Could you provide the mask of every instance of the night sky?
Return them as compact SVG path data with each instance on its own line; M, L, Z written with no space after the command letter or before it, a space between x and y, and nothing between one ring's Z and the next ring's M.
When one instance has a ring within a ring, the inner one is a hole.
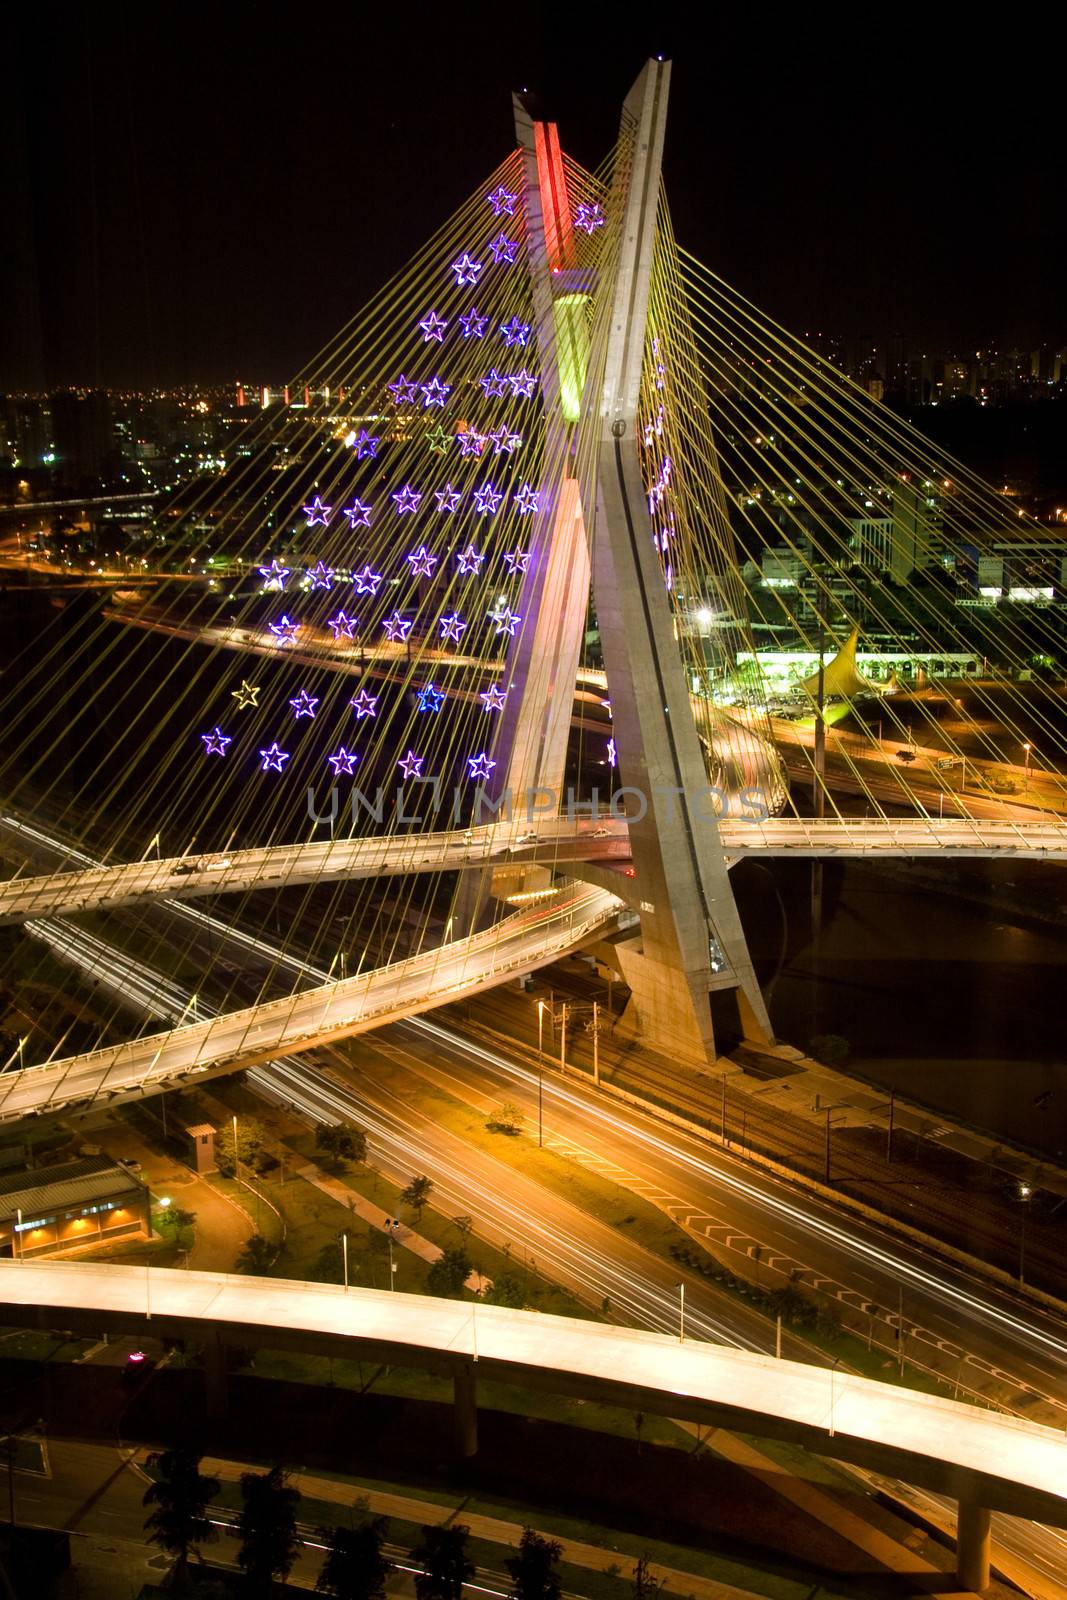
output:
M665 53L675 61L665 169L678 238L743 292L793 329L960 344L1064 342L1063 121L1055 41L1002 20L994 37L981 32L973 10L938 24L926 11L799 8L784 22L777 7L746 5L734 17L697 5L651 31L631 8L584 0L543 8L476 5L237 5L123 6L17 7L6 19L4 93L1 97L0 391L74 383L143 387L161 383L282 380L300 367L511 149L510 89L528 85L559 124L565 149L594 166L616 136L619 103L648 54ZM654 3L644 15L671 19L671 8Z

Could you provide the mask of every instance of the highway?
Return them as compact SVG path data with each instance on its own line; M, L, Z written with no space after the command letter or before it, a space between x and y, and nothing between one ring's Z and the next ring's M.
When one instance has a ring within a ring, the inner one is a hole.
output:
M95 1101L172 1085L210 1071L230 1070L361 1031L463 997L554 960L615 921L622 903L605 889L574 883L506 918L485 931L389 965L282 998L114 1046L5 1074L0 1089L0 1122L47 1111L83 1109Z
M565 818L537 818L535 823L500 823L450 831L345 838L102 866L0 882L0 925L17 923L33 917L119 907L155 897L186 898L341 881L522 864L539 864L554 868L576 861L598 861L625 868L631 859L626 824L618 820L573 822ZM1021 821L960 818L760 818L728 815L717 822L719 838L730 863L746 858L982 858L1067 859L1067 821L1048 819ZM637 900L641 891L620 873L619 897Z
M787 1439L839 1460L852 1460L1010 1514L1037 1515L1057 1526L1067 1526L1067 1441L1061 1431L909 1389L809 1365L668 1335L495 1306L324 1284L90 1263L0 1261L0 1296L5 1321L19 1321L18 1311L73 1329L121 1328L204 1338L208 1331L283 1348L321 1352L327 1339L336 1354L358 1358L363 1352L401 1364L476 1366L479 1378L528 1383L612 1405Z

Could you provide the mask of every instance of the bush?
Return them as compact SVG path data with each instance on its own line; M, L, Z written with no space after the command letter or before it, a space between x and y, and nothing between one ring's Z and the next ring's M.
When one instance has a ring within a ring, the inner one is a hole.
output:
M427 1278L427 1288L430 1293L439 1297L456 1298L460 1296L467 1278L474 1266L464 1249L458 1248L449 1248L431 1265Z
M511 1136L515 1136L521 1133L525 1119L520 1108L511 1102L504 1102L487 1117L485 1125L488 1131L501 1133Z

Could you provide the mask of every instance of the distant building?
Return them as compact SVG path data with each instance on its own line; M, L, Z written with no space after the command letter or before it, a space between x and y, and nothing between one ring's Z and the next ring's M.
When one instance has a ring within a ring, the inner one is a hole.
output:
M42 1257L128 1237L149 1238L151 1233L149 1190L125 1167L99 1156L8 1175L0 1178L0 1257Z

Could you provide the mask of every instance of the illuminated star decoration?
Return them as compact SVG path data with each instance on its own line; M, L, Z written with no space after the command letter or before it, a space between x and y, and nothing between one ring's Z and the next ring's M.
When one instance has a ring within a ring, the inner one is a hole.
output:
M485 558L483 554L476 551L470 544L465 551L457 553L460 574L467 576L477 574Z
M406 557L411 566L413 577L430 578L437 563L438 558L432 554L422 545L419 549Z
M504 340L506 346L511 347L525 347L530 331L530 325L520 322L517 317L513 316L508 323L502 324L499 330Z
M504 553L503 559L512 574L525 573L528 569L531 557L530 552L522 551Z
M581 202L577 207L574 217L574 225L591 235L596 229L605 226L606 219L601 206L597 203Z
M426 317L419 321L418 326L423 334L424 341L443 341L444 332L448 325L447 320L440 318L435 311L431 310Z
M424 398L424 410L434 406L443 407L452 387L451 385L443 383L435 376L429 383L421 385L421 391Z
M432 683L417 692L417 710L421 713L425 712L434 713L439 712L445 700L445 695Z
M495 514L503 498L503 493L496 490L492 484L488 484L474 490L473 495L475 506L479 514Z
M289 758L289 753L281 750L276 741L267 749L261 749L259 753L261 757L261 771L273 770L281 772L285 763Z
M530 398L538 381L535 375L531 374L524 367L519 373L508 375L508 381L511 386L513 393L516 397Z
M269 624L269 629L281 643L292 643L299 630L299 624L294 620L283 614L278 622Z
M492 368L487 375L478 380L484 391L486 398L500 398L505 394L509 380Z
M464 252L461 256L450 265L456 276L456 287L476 284L482 268L482 263L473 259L468 252Z
M473 306L468 314L459 316L458 320L464 338L474 337L479 339L483 337L489 321L488 316L480 316Z
M607 756L608 764L614 768L617 763L617 757L616 740L613 738L608 740L607 745Z
M383 620L382 626L385 630L387 639L393 642L404 642L412 626L412 621L404 618L397 610L391 617Z
M461 494L448 482L443 489L434 492L439 511L448 514L454 513L461 501Z
M382 580L381 575L374 573L368 564L360 572L353 575L357 594L369 594L376 597L377 588Z
M458 643L462 633L468 625L456 612L440 618L441 636L443 641L449 640Z
M539 511L539 493L527 484L523 484L514 494L514 501L516 508L521 515Z
M301 689L296 697L291 698L289 702L296 718L307 717L314 719L316 713L316 708L319 702L318 697L311 696L306 689Z
M282 591L285 586L285 578L290 574L290 569L286 568L275 558L268 567L262 567L258 569L264 580L262 587L263 593L273 590Z
M355 753L348 752L342 744L337 752L328 756L327 760L333 767L335 777L343 774L352 775L354 765L359 758Z
M228 745L232 741L232 737L224 735L217 725L212 731L200 735L205 747L205 754L224 756Z
M255 708L258 704L258 698L261 691L261 686L251 685L246 681L242 680L240 687L231 692L233 698L237 699L237 709Z
M356 715L357 719L361 720L366 717L374 717L377 713L376 709L378 696L371 695L364 689L360 689L357 695L349 702Z
M351 532L360 527L369 527L372 507L362 503L356 498L351 506L344 508L342 514L349 522Z
M412 404L415 398L416 386L414 382L407 379L402 373L397 380L387 386L389 392L398 406L402 404Z
M318 525L327 526L333 508L324 504L317 494L311 503L302 507L309 528Z
M357 461L369 458L376 458L380 438L370 436L366 430L362 429L353 444Z
M400 491L393 491L392 496L396 504L396 510L399 515L410 514L417 510L421 499L421 493L412 489L410 485L405 484Z
M421 777L421 769L425 758L418 757L409 749L404 758L398 761L397 765L403 774L404 778L408 780Z
M502 609L489 613L489 617L496 625L496 635L506 634L510 637L514 637L516 627L522 620L521 614L516 614L511 611L509 606L505 605Z
M486 438L471 429L459 433L455 436L460 449L461 457L479 457L483 452L486 442Z
M509 240L504 233L500 232L487 246L492 255L495 264L510 264L514 262L518 246L518 241Z
M492 685L486 690L481 692L479 697L483 704L483 709L488 712L497 712L503 709L506 699L506 691L501 690L497 685Z
M489 433L487 437L494 444L494 454L498 454L503 451L510 454L517 448L521 447L522 441L521 436L511 434L503 423L498 429Z
M333 617L327 620L327 625L333 632L335 642L343 637L351 640L357 624L357 619L349 617L342 609Z
M493 210L494 216L513 215L517 196L500 185L496 190L487 194L486 199Z
M431 452L439 453L446 452L453 436L444 427L439 420L435 426L427 431L425 438Z
M485 752L468 758L468 775L470 779L487 780L496 764Z
M334 575L332 570L327 568L324 562L320 559L313 568L305 568L305 576L310 582L312 590L323 589L327 590L331 587Z

